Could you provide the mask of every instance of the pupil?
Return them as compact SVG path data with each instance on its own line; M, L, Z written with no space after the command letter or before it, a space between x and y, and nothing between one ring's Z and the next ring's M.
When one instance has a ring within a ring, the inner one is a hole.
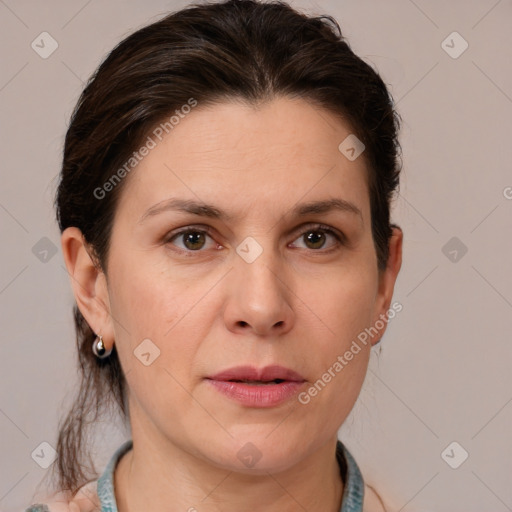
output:
M318 243L319 240L321 242L319 246L321 247L323 245L323 241L324 233L318 232L310 232L310 233L306 235L308 240L308 242L312 242L313 244Z
M204 234L196 232L194 233L190 233L186 234L185 245L189 248L194 249L199 248L197 245L195 246L192 244L203 241L200 238L204 236L202 235ZM191 247L188 245L192 245Z

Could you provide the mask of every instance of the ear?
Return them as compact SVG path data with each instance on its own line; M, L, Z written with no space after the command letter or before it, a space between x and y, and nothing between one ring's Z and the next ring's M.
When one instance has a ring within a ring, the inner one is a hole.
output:
M379 332L372 339L372 345L375 345L382 337L387 327L388 316L387 313L389 311L394 289L395 283L402 264L402 253L403 233L400 227L392 226L392 235L389 242L389 254L386 268L379 273L379 285L376 300L374 317L371 325ZM384 323L383 327L379 329L377 326L382 324Z
M97 334L101 334L106 349L110 351L114 342L113 322L110 313L110 305L106 277L99 264L93 261L92 252L81 231L75 227L69 227L64 230L61 236L61 243L65 264L70 278L73 291L78 308L93 331Z

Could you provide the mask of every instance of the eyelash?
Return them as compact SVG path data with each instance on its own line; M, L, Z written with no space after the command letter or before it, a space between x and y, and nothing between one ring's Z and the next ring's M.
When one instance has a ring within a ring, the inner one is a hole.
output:
M311 251L326 254L341 248L339 247L346 244L346 238L344 234L333 229L326 225L320 224L312 224L306 226L299 236L302 236L310 232L320 232L332 235L336 240L335 246L328 250L318 249L311 249ZM208 235L211 237L213 229L208 226L194 227L196 226L187 226L186 228L176 231L170 232L164 239L163 241L166 245L170 243L181 235L189 233L203 233ZM201 248L195 251L176 248L177 251L188 254L195 253L204 252Z

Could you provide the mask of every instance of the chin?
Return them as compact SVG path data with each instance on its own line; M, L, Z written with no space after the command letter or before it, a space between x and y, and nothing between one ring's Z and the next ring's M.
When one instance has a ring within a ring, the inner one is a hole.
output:
M230 471L250 475L268 475L268 473L278 473L288 469L300 461L302 457L302 451L307 449L304 439L290 435L279 435L269 434L270 430L266 429L264 433L258 432L247 432L243 435L234 435L234 439L230 439L227 443L220 446L213 446L209 443L207 458L216 465Z

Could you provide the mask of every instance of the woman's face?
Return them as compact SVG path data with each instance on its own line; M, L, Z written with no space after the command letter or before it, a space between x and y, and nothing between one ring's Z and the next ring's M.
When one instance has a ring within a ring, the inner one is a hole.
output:
M170 442L181 450L221 467L243 471L251 458L261 472L283 470L332 439L355 403L365 377L372 339L354 349L353 341L387 312L398 267L379 276L371 229L367 172L363 158L349 159L338 147L352 132L340 120L302 100L280 98L257 109L236 103L225 103L202 109L200 104L166 135L147 155L128 176L116 212L107 269L110 324L102 329L107 345L114 340L128 381L131 427L153 443ZM233 382L229 380L265 381L281 377L284 382L272 384ZM352 348L350 361L343 355Z

